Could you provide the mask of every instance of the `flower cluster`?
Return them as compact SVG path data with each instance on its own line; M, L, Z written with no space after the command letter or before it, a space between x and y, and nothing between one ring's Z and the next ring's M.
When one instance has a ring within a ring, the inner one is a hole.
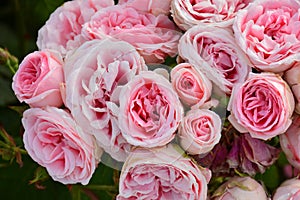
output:
M120 177L118 199L238 199L268 199L269 194L254 178L255 174L262 173L276 161L282 149L290 164L300 170L300 147L299 143L300 125L300 77L300 2L296 0L223 0L216 2L211 1L173 0L120 0L117 4L112 0L73 0L65 3L54 11L38 33L37 44L38 50L27 55L21 63L13 79L12 87L19 101L30 105L23 115L22 123L24 127L24 145L32 159L45 168L53 179L64 184L88 184L101 159L104 152L123 165ZM273 199L282 199L283 192L294 186L299 191L299 180L295 178L282 184L275 194ZM209 190L208 185L213 177L225 176L230 179L213 192ZM267 143L274 138L279 138L281 147ZM248 177L231 177L243 173ZM289 192L297 199L298 192Z

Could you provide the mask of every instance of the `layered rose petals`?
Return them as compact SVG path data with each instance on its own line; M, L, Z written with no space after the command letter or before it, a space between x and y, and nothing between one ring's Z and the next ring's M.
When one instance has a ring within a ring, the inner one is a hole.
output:
M58 52L50 50L45 50L41 51L36 51L31 53L26 56L20 64L18 70L13 78L12 88L14 91L16 96L20 102L24 102L28 104L32 107L57 106L56 107L62 106L63 102L60 90L61 85L64 81L63 68L63 61L61 56Z
M271 73L265 73L257 74L251 73L248 80L243 83L236 85L232 93L228 107L228 110L232 112L228 118L235 128L236 128L241 132L249 132L252 137L267 140L285 132L292 122L291 117L294 110L295 104L293 95L287 83L278 75Z
M166 145L168 143L174 138L177 128L183 117L183 108L179 99L170 82L163 76L151 71L145 71L136 76L127 84L122 89L120 95L120 99L119 124L125 139L131 144L137 146L141 146L149 148L153 147Z
M299 21L300 13L300 3L296 0L258 0L249 5L246 9L238 11L233 27L237 43L247 55L254 66L256 68L263 71L276 72L283 72L292 66L294 62L300 60L300 19Z
M46 107L45 109L37 108L32 108L25 111L23 117L22 122L25 129L23 140L24 142L25 148L32 159L42 166L46 168L50 176L55 180L65 184L71 184L80 183L86 185L91 178L99 162L102 151L96 144L94 138L90 135L85 133L75 122L70 114L63 110L53 107Z
M124 165L120 176L119 187L119 194L117 197L118 200L133 199L198 199L205 200L207 197L207 184L211 175L209 170L205 169L202 172L188 157L183 157L176 147L172 145L169 145L161 148L151 149L137 149L131 153Z
M207 109L196 109L188 112L183 119L178 131L181 146L191 155L200 154L205 154L212 150L215 145L220 141L221 135L222 126L221 119L216 113Z
M234 39L233 34L230 30L211 25L199 25L193 27L187 31L185 33L180 39L178 48L179 52L179 55L201 71L225 93L230 94L233 86L237 83L245 81L250 71L250 67L249 62L246 56L238 46Z

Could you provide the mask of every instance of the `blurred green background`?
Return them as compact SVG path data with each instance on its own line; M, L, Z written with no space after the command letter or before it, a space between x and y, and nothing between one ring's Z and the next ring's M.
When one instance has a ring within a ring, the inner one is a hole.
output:
M101 164L96 171L89 185L84 187L80 185L67 186L54 181L48 176L44 169L40 167L26 154L21 154L22 163L17 163L16 156L21 155L16 153L16 149L24 149L22 141L21 112L27 106L24 104L20 104L15 97L11 88L12 74L5 64L0 62L0 130L1 134L0 139L0 199L4 200L9 199L32 199L30 200L40 199L113 199L117 192L117 180L119 172ZM37 34L39 29L45 22L53 11L65 1L62 0L0 0L0 47L5 49L18 58L19 62L29 53L37 50L36 43ZM11 141L5 133L11 136L14 141Z

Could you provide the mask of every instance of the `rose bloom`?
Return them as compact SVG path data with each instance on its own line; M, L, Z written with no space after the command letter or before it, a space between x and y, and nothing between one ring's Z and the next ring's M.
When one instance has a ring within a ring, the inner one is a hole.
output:
M248 56L250 60L256 68L263 71L276 72L282 72L291 67L294 62L300 60L300 32L299 23L300 11L299 13L300 3L296 0L259 0L254 2L244 9L239 11L235 19L233 27L237 43Z
M58 52L50 50L45 50L41 51L36 51L31 53L26 56L20 64L18 69L13 78L12 87L14 91L16 96L20 102L24 102L28 104L32 107L54 106L58 107L62 105L63 103L60 90L60 85L64 82L63 69L63 61L61 56Z
M232 25L235 16L238 10L245 8L253 0L220 0L216 1L216 0L211 1L207 0L200 0L196 1L190 0L173 0L171 4L171 12L174 20L177 25L183 30L187 30L193 26L200 24L207 24L212 23L222 27L228 27Z
M117 116L118 114L118 104L120 87L124 85L142 70L146 70L147 68L143 59L135 49L135 48L128 43L123 41L116 41L105 39L107 40L94 40L86 42L75 51L67 55L64 67L65 71L66 89L66 106L69 108L77 123L89 133L95 136L100 146L115 159L119 161L124 161L130 148L127 142L122 136L119 128Z
M253 138L247 133L245 134L240 134L239 136L235 136L233 143L229 152L227 158L226 162L229 164L229 168L236 169L243 173L246 173L253 176L258 173L263 174L267 168L274 164L274 163L278 158L281 150L274 147L270 145L259 139Z
M178 148L172 145L168 145L160 148L150 149L143 149L139 148L134 150L130 155L124 164L121 173L119 183L119 195L117 196L117 200L133 199L164 199L168 200L175 199L187 199L192 200L197 199L206 200L207 196L207 184L211 176L210 170L206 169L201 170L190 158L181 156L183 152L180 152Z
M243 83L237 84L234 88L228 105L228 109L231 113L228 119L237 130L242 133L249 132L252 137L265 140L272 138L285 132L292 122L291 117L294 110L295 104L293 95L289 87L283 79L279 75L271 73L264 73L258 74L250 73L249 78Z
M80 34L81 33L82 25L89 20L96 11L106 7L114 5L114 0L73 0L71 1L65 2L62 6L58 7L50 16L43 27L38 31L37 45L39 49L46 49L44 48L54 49L60 52L64 57L67 51L77 48L84 42L84 40Z
M157 16L149 13L139 12L133 8L120 5L116 5L100 10L92 17L90 21L85 24L82 31L83 36L88 40L105 38L110 37L116 38L120 40L126 41L135 46L144 58L147 63L151 63L164 62L165 58L168 56L174 57L177 53L177 49L178 41L182 33L176 30L176 26L167 16L162 14Z
M210 99L212 91L212 86L211 82L202 72L192 65L188 63L181 63L172 68L171 73L171 82L174 88L178 94L181 101L186 105L196 107L200 107L206 102Z
M293 117L293 121L291 125L288 129L284 134L280 135L280 144L282 149L285 154L287 159L291 165L292 165L298 169L300 169L300 115L296 114L294 114Z
M23 138L25 148L32 159L42 166L46 168L50 176L56 181L58 181L64 184L71 184L80 183L86 185L91 178L100 159L102 152L100 148L95 145L96 143L91 135L85 133L75 122L70 114L64 110L53 107L46 107L45 109L37 108L32 108L25 111L23 115L22 123L25 130Z
M170 12L171 0L130 0L119 0L118 3L119 5L124 4L127 6L125 7L130 7L134 8L139 11L148 12L155 15L156 16L160 14L163 14L168 15Z
M178 131L181 146L191 155L200 154L205 154L212 150L215 145L220 141L221 135L222 125L221 118L214 112L207 109L196 109L194 110L190 110L183 119Z
M268 200L268 198L264 189L256 180L250 177L233 177L219 187L214 193L211 199L212 200L255 200L253 199L262 200Z
M300 180L297 178L293 178L285 181L277 188L274 194L272 199L275 200L295 200L300 199Z
M185 33L180 39L178 48L179 52L179 55L201 71L225 93L230 94L233 86L237 83L245 81L251 69L248 59L240 49L234 40L233 33L228 29L222 28L212 25L199 25L193 27L187 31Z
M145 71L136 76L127 84L122 89L120 95L120 100L119 123L123 136L130 144L149 148L153 147L166 145L168 143L174 138L177 128L183 117L183 108L179 99L170 82L164 77L152 71Z
M296 113L300 114L300 63L298 62L297 61L289 70L285 71L284 76L285 77L283 77L291 88L292 91L294 95L296 101L295 112L298 112Z

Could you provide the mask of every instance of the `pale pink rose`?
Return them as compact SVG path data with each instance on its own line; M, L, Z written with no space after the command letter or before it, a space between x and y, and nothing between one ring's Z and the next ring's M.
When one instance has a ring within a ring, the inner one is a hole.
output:
M174 20L177 25L183 30L187 30L193 26L200 24L216 24L222 27L230 27L232 24L238 10L245 8L249 3L254 0L212 0L214 1L208 0L196 0L198 1L190 0L173 0L171 4L171 12Z
M264 189L256 180L250 177L233 177L223 184L215 191L213 196L212 196L211 200L256 200L254 199L261 200L268 200L268 198Z
M164 77L152 71L145 71L136 76L127 84L122 89L120 95L120 100L119 123L123 136L130 144L149 148L153 147L166 145L168 143L174 138L177 128L183 117L183 108L179 99L170 82Z
M38 31L37 45L39 49L46 49L44 48L54 49L60 52L64 57L68 50L74 49L78 47L85 41L80 34L81 32L82 26L85 22L89 21L92 15L97 11L103 8L114 5L114 0L73 0L71 1L65 2L62 6L58 7L50 16L43 27Z
M289 70L285 71L283 79L286 80L288 84L291 88L292 91L294 95L294 97L296 101L295 112L298 112L296 113L300 114L300 62L296 62Z
M293 178L291 179L285 180L276 190L274 194L272 199L275 200L296 200L300 199L300 180L297 178Z
M233 27L237 43L248 56L254 67L262 71L277 72L282 72L291 67L294 62L300 60L300 29L299 25L300 11L300 2L297 0L257 0L244 9L239 11L235 19Z
M288 129L284 134L280 135L280 144L282 149L285 154L287 159L291 165L292 165L298 169L300 169L300 115L296 114L294 114L293 117L293 121L289 128Z
M58 181L64 184L71 184L80 183L85 185L88 184L100 160L102 151L96 144L94 138L90 135L85 133L75 122L72 117L67 111L53 107L45 107L45 109L37 108L30 108L24 112L22 122L25 130L23 138L25 148L32 159L42 166L46 168L50 176L56 181Z
M114 158L119 161L125 161L130 146L122 136L117 122L118 108L118 103L120 87L124 85L142 70L146 70L146 66L144 61L135 48L128 43L123 41L116 41L108 40L94 40L86 42L75 51L67 55L64 67L65 71L66 89L66 106L69 108L77 123L89 133L95 136L100 146Z
M182 33L176 30L176 26L167 16L162 14L157 16L151 15L153 14L139 12L133 8L120 5L115 5L99 11L92 17L90 21L85 24L82 31L83 36L88 40L96 39L101 39L111 37L128 42L134 46L141 54L147 63L151 63L164 62L165 58L168 56L174 57L177 53L177 49L178 41Z
M234 88L228 105L228 109L231 113L228 119L237 130L243 133L249 132L252 137L264 140L267 140L285 132L292 122L291 117L294 110L294 97L288 85L279 75L272 73L264 73L258 74L250 73L249 78L243 83L237 84Z
M179 54L184 60L186 60L201 71L225 93L230 94L233 86L239 82L244 82L248 75L251 68L248 59L236 43L232 32L228 29L218 27L214 25L199 25L193 27L187 31L185 33L180 39L178 48Z
M130 7L135 8L135 9L140 11L147 12L151 13L157 16L157 15L162 14L168 15L170 13L171 5L171 1L173 0L119 0L118 3L119 5L124 4L127 6L125 7Z
M175 66L171 71L171 82L181 101L187 106L200 107L210 99L212 92L212 86L211 82L199 69L188 63L182 63Z
M63 62L61 55L58 52L50 50L42 50L33 52L27 55L20 64L19 68L13 78L12 87L14 91L16 96L20 102L24 102L28 104L32 107L54 106L58 107L62 105L63 103L60 91L60 85L64 82L63 67L62 68Z
M124 164L121 173L119 183L119 195L117 196L117 200L133 199L155 199L168 200L175 199L173 200L187 199L194 200L198 199L205 200L207 199L207 184L210 180L211 174L208 169L204 169L200 170L198 166L188 157L183 157L182 153L178 147L171 145L160 148L150 149L143 149L139 148L134 150L130 155Z
M222 124L220 116L214 112L210 110L206 109L195 109L189 111L183 119L179 127L178 133L180 142L180 144L188 153L192 155L201 154L205 154L212 150L215 145L220 141L222 128Z

